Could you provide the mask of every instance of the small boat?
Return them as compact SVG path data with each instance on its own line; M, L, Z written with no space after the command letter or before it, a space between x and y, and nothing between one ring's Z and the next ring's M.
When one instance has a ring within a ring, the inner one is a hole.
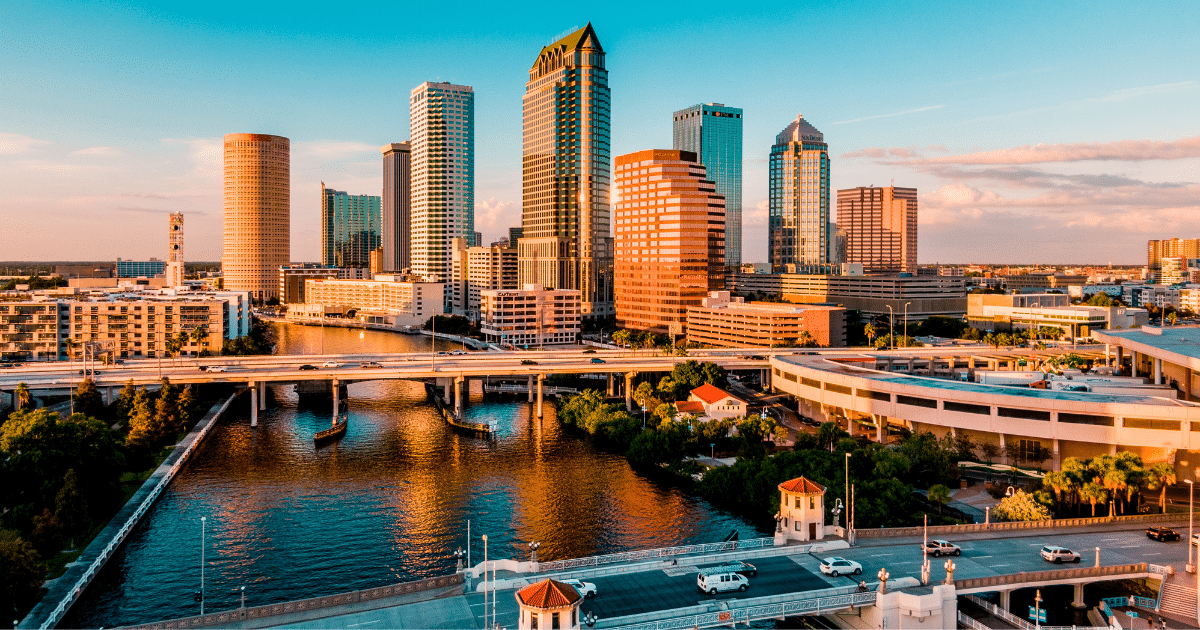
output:
M343 415L338 422L334 424L331 428L317 432L314 436L314 442L319 443L342 437L346 432L348 425L348 415Z

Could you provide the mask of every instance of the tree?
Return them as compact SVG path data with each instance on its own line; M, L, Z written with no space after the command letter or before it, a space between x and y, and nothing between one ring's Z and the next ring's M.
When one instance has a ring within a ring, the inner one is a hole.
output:
M76 473L73 469L69 469L65 475L63 485L56 497L54 517L60 526L69 546L74 547L78 536L86 532L90 525L87 502L79 491Z
M1046 507L1035 500L1034 496L1022 490L1017 490L1012 496L1008 496L1001 500L997 507L992 509L991 514L997 521L1042 521L1051 519L1051 514Z
M1063 470L1047 473L1043 479L1043 485L1052 491L1060 507L1060 511L1065 501L1069 501L1078 487L1078 482L1074 475Z
M69 365L73 363L74 357L74 351L79 345L73 338L68 337L62 342L67 352Z
M32 522L33 527L30 537L30 541L38 552L45 557L51 557L59 553L63 545L63 529L49 508L44 508L41 514L33 517Z
M135 395L129 418L129 432L127 438L127 443L132 450L147 454L159 446L163 438L161 427L157 423L157 418L153 400L144 388L140 388Z
M177 333L175 337L177 352L183 351L189 343L191 338L189 333L187 331L181 329Z
M615 332L612 336L613 341L622 347L628 347L631 342L631 335L630 331L622 329Z
M1108 490L1102 484L1094 482L1089 482L1080 487L1078 493L1081 501L1085 501L1091 505L1091 516L1095 518L1095 511L1097 503L1103 503L1107 501L1108 497Z
M938 514L942 515L942 507L951 500L949 489L944 484L934 484L928 489L927 494L928 499L938 505Z
M137 390L132 379L129 379L122 389L115 404L116 419L121 422L128 423L129 418L133 408L133 403Z
M868 340L868 345L874 345L874 341L878 334L878 331L873 323L867 323L864 327L864 333Z
M1091 306L1104 307L1110 307L1114 306L1112 299L1106 292L1097 292L1088 299L1086 303Z
M81 382L75 392L74 411L92 417L100 416L104 409L103 399L95 384L94 379L88 378Z
M827 449L832 452L836 443L844 437L848 437L849 433L844 430L834 422L823 422L818 428L817 435L817 439L822 449Z
M30 543L20 537L15 530L0 530L0 613L7 620L19 618L24 609L35 601L41 588L45 575L45 568L41 563L40 556Z
M191 385L187 385L180 393L176 401L179 419L180 431L188 431L195 423L197 414L195 395Z
M989 442L986 442L979 445L980 450L984 456L988 464L991 464L993 459L998 455L1000 450L997 445Z
M712 362L705 362L700 365L701 378L703 384L710 384L723 389L728 387L727 371L722 367Z
M651 398L655 392L655 388L648 382L642 382L637 387L633 395L633 400L642 407L647 407Z
M974 341L978 341L981 339L981 335L980 330L972 327L967 327L963 332L960 338L966 340Z
M1161 512L1165 514L1165 497L1168 486L1175 484L1177 480L1174 467L1170 463L1164 462L1160 462L1149 468L1145 472L1145 477L1149 490L1160 489L1159 503Z
M20 382L13 395L15 399L16 410L21 411L31 404L33 399L30 391L25 382Z

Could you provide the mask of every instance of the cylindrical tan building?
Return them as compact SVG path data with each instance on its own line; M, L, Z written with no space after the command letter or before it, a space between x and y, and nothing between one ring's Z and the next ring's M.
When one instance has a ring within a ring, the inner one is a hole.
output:
M224 136L223 250L222 267L225 288L229 290L249 291L254 299L267 300L278 297L279 268L290 260L290 140L284 137L262 134L235 133Z

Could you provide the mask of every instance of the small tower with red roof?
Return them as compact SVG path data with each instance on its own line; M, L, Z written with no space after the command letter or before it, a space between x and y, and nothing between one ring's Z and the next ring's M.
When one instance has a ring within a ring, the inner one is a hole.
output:
M519 606L519 616L518 629L525 630L560 628L564 630L577 630L581 627L579 607L582 602L582 598L575 588L565 583L548 578L519 590L515 596Z
M805 541L820 540L824 538L825 515L823 502L825 488L804 477L800 477L779 484L780 495L779 526L780 530L776 534L777 539L782 538L786 541Z

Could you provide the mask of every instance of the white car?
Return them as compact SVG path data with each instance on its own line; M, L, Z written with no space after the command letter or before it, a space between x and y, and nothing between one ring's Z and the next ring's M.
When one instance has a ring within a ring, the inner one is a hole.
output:
M344 366L344 364L339 362L333 361L328 361L324 363L323 362L322 367L327 368L339 368Z
M1058 546L1043 546L1040 552L1043 559L1058 564L1065 562L1071 562L1078 563L1082 560L1080 554L1064 547Z
M584 582L577 579L567 579L562 581L562 582L571 586L584 598L591 598L596 596L597 592L597 588L594 583Z
M924 553L937 557L944 555L950 555L957 556L961 555L961 547L945 540L930 540L922 545Z
M209 373L221 373L226 372L226 367L217 365L212 366L208 366L205 371Z
M858 575L862 573L862 564L840 557L829 557L823 559L820 565L820 569L822 573L835 577L842 575Z

